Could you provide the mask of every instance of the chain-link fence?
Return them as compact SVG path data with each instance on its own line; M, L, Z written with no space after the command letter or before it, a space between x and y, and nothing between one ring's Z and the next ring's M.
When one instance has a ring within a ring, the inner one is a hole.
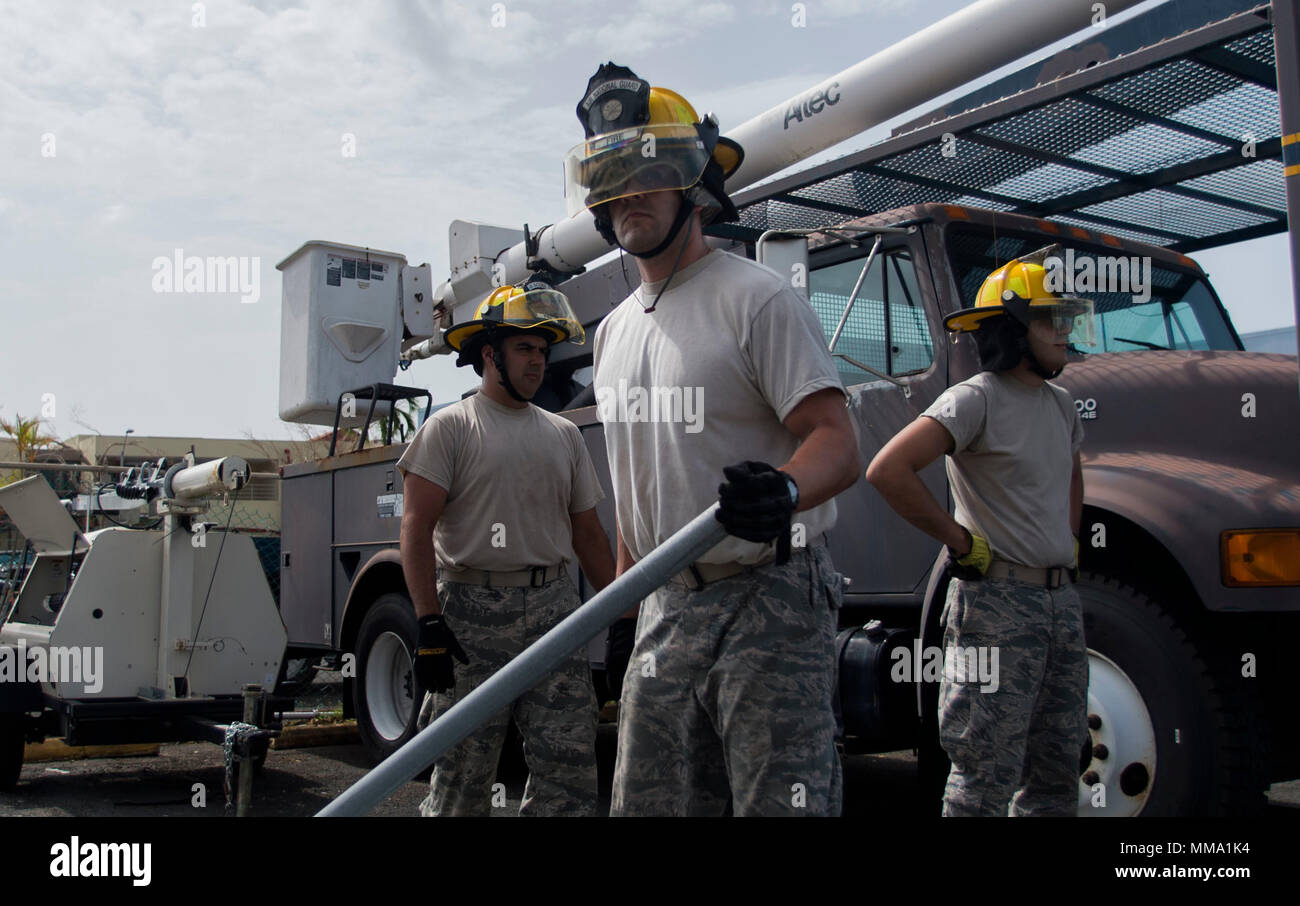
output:
M317 661L310 666L312 680L295 695L295 709L299 711L318 711L322 719L340 719L342 715L344 688L343 677L336 664L332 670L328 661L324 662Z

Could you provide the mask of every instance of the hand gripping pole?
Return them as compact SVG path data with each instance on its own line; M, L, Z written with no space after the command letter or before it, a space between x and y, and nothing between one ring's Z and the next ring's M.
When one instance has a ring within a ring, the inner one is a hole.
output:
M727 534L714 515L718 507L715 503L523 652L322 809L316 817L350 817L366 813L542 679L574 651L614 623L630 607L652 593L719 543Z

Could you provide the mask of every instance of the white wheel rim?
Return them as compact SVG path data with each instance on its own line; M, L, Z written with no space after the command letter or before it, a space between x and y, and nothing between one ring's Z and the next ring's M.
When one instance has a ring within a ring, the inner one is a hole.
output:
M1107 657L1089 648L1090 671L1087 700L1093 756L1080 779L1078 812L1082 816L1107 816L1126 817L1140 815L1147 803L1156 778L1156 741L1154 728L1143 697L1128 675ZM1084 779L1090 772L1096 774L1095 783L1085 783Z
M413 692L414 682L411 659L405 641L392 631L378 635L371 647L365 672L366 701L372 727L381 738L391 741L401 738L415 705Z

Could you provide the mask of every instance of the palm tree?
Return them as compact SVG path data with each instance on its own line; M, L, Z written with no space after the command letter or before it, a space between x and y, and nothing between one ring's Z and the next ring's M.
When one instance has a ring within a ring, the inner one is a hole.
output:
M18 460L24 462L33 462L35 455L47 446L58 443L57 438L41 433L41 421L39 417L25 418L16 414L12 423L0 417L0 430L14 442ZM0 479L0 486L6 485L20 479L22 473L12 472Z
M394 415L392 435L390 439L394 443L404 442L414 435L417 429L416 418L421 409L413 400L400 399L392 404ZM339 426L336 453L353 450L361 432L356 427ZM368 444L382 443L386 417L377 414L370 425L367 440ZM328 432L317 438L310 439L328 441L332 434Z

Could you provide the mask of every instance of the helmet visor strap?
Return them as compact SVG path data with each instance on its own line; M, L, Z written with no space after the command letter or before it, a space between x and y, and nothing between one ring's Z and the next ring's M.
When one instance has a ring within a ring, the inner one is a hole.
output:
M515 387L509 377L505 351L505 343L509 337L505 331L494 331L488 345L492 352L494 365L499 377L499 383L506 391L509 396L517 401L524 403L530 402L530 398L522 396ZM548 343L546 351L546 357L549 362L549 354L550 344Z

